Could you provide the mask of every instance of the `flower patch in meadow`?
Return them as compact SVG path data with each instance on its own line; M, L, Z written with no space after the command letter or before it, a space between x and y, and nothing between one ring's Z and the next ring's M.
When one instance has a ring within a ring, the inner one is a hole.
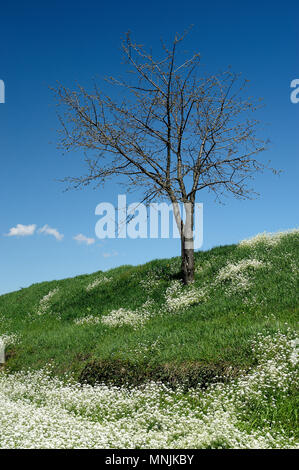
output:
M116 327L117 326L130 326L134 328L137 328L143 325L154 313L152 309L153 303L150 299L139 308L140 309L132 310L124 308L120 308L116 310L111 311L109 314L102 317L102 323L108 326Z
M297 364L298 360L296 336L290 331L286 334L279 333L275 336L259 336L253 345L258 362L255 368L230 382L210 385L207 389L195 388L185 392L179 387L174 390L163 384L150 382L138 387L127 388L100 384L93 387L51 377L50 371L33 371L10 374L0 373L0 448L186 448L298 448L298 441L278 425L274 427L267 410L276 406L289 392L298 378ZM248 426L248 411L253 409L265 415L261 426Z
M37 315L43 315L49 312L51 307L51 299L59 292L59 288L55 288L47 294L40 300L39 305L37 311Z
M15 334L16 333L8 334L2 333L4 334L0 334L0 343L6 347L12 345L17 344L20 340L19 335Z
M75 319L74 322L77 325L81 325L85 326L99 324L101 321L101 319L92 315L88 315L88 316L80 318Z
M260 233L251 238L242 240L238 245L240 247L256 247L262 245L270 246L274 246L281 242L283 238L291 234L299 234L299 228L289 230L271 233L272 232L266 232Z
M155 308L155 304L153 300L149 299L139 308L135 310L125 308L121 308L111 311L109 314L102 317L102 323L108 326L114 327L128 325L134 328L142 327L149 319L155 316L162 315L169 313L174 313L180 310L207 300L208 296L208 292L206 288L199 288L193 285L186 287L179 281L176 280L171 282L170 286L166 289L165 296L165 303L158 309Z
M167 310L171 312L175 312L182 309L190 306L207 300L208 296L208 292L205 287L199 288L193 285L187 287L183 286L182 282L175 280L171 284L166 290L165 297L165 305Z
M89 292L101 285L111 282L113 280L110 278L108 278L104 276L96 279L87 285L86 290L88 292Z
M145 278L140 280L139 282L140 286L146 290L146 292L150 292L154 289L158 287L160 283L160 281L159 277L155 276L148 276Z
M239 291L247 291L251 287L253 280L253 276L254 272L262 268L269 267L269 263L265 263L259 260L255 259L244 259L237 262L228 262L218 273L214 282L214 285L221 285L226 286L226 293L230 295Z

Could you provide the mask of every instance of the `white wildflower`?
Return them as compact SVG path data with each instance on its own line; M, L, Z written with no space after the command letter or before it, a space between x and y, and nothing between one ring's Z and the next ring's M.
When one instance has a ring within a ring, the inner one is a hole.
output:
M112 327L128 325L134 327L132 328L137 328L143 325L153 314L152 308L153 302L149 300L138 309L132 310L124 308L120 308L117 310L113 310L107 315L102 317L102 323L108 326L112 326Z
M160 281L159 278L153 275L152 277L146 277L145 279L141 279L139 283L147 292L149 292L155 288L159 286Z
M252 280L250 275L250 271L255 271L261 268L266 267L270 265L256 259L244 259L236 263L228 262L218 273L214 282L214 285L224 284L231 283L227 289L227 293L230 294L239 291L247 291L252 284Z
M291 229L284 231L276 232L272 233L270 232L266 232L260 233L251 238L242 240L239 244L238 246L241 247L254 247L259 245L262 244L270 246L274 246L278 244L282 239L290 234L298 234L299 232L299 228L294 228L296 229Z
M247 374L242 375L229 383L219 383L210 386L206 389L196 388L185 393L179 388L174 390L160 383L147 383L143 386L130 388L110 386L102 384L95 387L62 381L51 377L48 371L35 371L10 374L0 373L0 448L86 448L103 449L128 448L159 449L230 448L242 449L249 448L263 449L270 448L298 448L298 441L287 433L280 427L276 428L271 420L271 414L261 425L250 428L246 426L248 409L259 409L275 407L275 394L287 396L290 388L296 382L296 368L291 364L295 345L293 333L278 333L274 338L259 336L253 345L259 364Z
M100 317L96 317L92 315L88 315L88 316L75 319L74 322L77 325L92 325L100 323L101 321Z
M94 289L103 284L105 284L109 282L111 282L112 278L108 278L104 276L102 277L96 278L94 281L87 285L86 290L88 292Z
M6 346L13 345L18 343L20 339L18 334L12 333L10 334L0 334L0 343L6 347Z
M37 312L38 315L42 315L46 313L50 310L51 302L52 297L56 294L58 293L59 289L57 288L55 288L46 295L40 300L39 306Z
M183 309L206 300L208 296L207 288L202 288L200 289L195 286L189 286L184 288L181 282L176 280L172 282L170 286L166 290L165 297L165 301L166 309L173 312Z

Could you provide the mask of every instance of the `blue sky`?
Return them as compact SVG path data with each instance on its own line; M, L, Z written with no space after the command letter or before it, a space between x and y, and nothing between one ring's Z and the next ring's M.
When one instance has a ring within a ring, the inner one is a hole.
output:
M56 146L58 125L53 97L48 88L58 81L73 88L76 81L87 87L91 86L93 77L119 74L122 70L121 62L120 37L129 29L136 41L159 51L160 37L170 41L176 31L181 32L190 25L195 25L183 44L185 49L200 52L203 65L207 71L216 72L230 65L234 71L241 72L250 80L252 95L263 98L266 106L258 114L264 125L264 135L272 141L269 150L262 155L265 161L270 160L273 166L284 171L279 177L268 173L257 177L254 187L261 195L259 199L245 202L227 198L224 205L215 204L212 198L206 193L199 195L198 202L204 202L204 250L216 245L232 243L262 231L275 231L298 226L298 127L299 105L290 102L290 81L299 77L298 56L298 22L299 6L291 2L246 1L204 2L196 0L168 1L154 0L146 5L136 1L119 2L81 1L7 1L1 4L0 55L0 79L4 80L6 88L6 102L0 106L1 209L0 228L0 294L41 281L56 279L107 269L122 264L139 264L155 258L179 255L179 240L98 240L89 244L74 239L79 233L90 239L95 238L95 225L98 219L94 212L97 204L104 201L116 203L118 193L124 192L114 181L99 192L89 188L83 191L63 192L63 186L55 180L65 176L81 174L84 169L80 153L63 156ZM36 226L34 234L25 236L4 236L19 224ZM58 231L47 233L47 226ZM138 198L129 196L129 203ZM40 234L39 229L46 226Z

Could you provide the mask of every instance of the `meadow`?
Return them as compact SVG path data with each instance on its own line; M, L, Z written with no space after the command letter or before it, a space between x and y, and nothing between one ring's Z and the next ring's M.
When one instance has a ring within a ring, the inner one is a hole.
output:
M124 266L111 270L59 281L45 282L0 297L0 337L6 346L6 362L0 373L0 448L41 447L61 448L84 447L123 448L285 448L298 446L297 333L298 315L299 233L298 229L287 232L262 234L234 245L217 247L205 252L196 252L196 278L193 284L184 287L180 280L180 258L156 260L141 266Z

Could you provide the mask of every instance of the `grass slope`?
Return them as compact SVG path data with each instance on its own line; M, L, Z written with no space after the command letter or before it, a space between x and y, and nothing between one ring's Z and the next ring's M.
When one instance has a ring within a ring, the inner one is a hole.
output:
M196 281L190 286L182 286L179 280L179 258L153 261L138 267L128 266L69 279L38 284L0 297L0 339L6 343L7 361L0 375L0 418L1 428L0 447L121 447L138 448L142 447L215 448L296 447L296 432L298 420L298 396L296 384L296 328L298 323L299 231L262 235L236 245L219 247L196 255ZM69 373L76 382L107 382L108 386L84 387L69 384ZM115 385L139 385L129 389L110 386ZM38 371L51 362L50 372ZM160 384L161 380L174 385L174 389ZM157 383L146 381L153 378Z
M18 334L19 340L14 344L8 345L6 367L11 370L38 369L52 362L58 375L69 372L78 378L82 372L90 371L90 364L98 364L105 377L114 375L125 366L127 378L129 369L133 371L160 370L192 371L202 366L208 375L231 366L235 369L253 366L255 360L252 354L251 341L259 332L273 333L295 327L298 316L298 293L299 237L298 230L288 234L277 234L273 236L259 236L251 241L235 245L218 247L206 252L196 253L196 282L190 287L181 287L178 280L180 259L156 260L138 267L122 266L104 273L100 272L59 281L41 283L0 297L0 334ZM112 321L103 323L109 314Z

